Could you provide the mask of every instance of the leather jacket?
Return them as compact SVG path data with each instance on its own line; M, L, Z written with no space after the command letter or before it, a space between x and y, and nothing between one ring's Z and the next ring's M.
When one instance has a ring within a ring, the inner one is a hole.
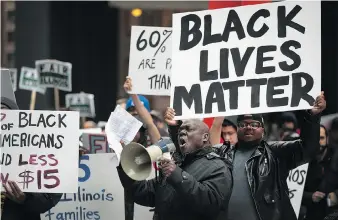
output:
M297 220L296 216L290 201L287 183L287 179L289 171L303 164L310 162L316 155L319 150L320 116L318 115L314 116L307 112L304 114L304 122L302 123L300 140L283 142L284 141L270 142L261 141L253 155L246 163L247 177L256 209L260 220ZM216 153L225 158L232 163L235 150L237 146L228 146L221 144L214 147ZM171 135L174 135L175 129L170 130Z
M300 139L293 141L284 141L268 142L262 141L246 164L246 170L248 182L251 189L253 199L260 220L297 220L295 213L289 198L289 192L287 184L287 179L289 171L303 164L310 162L316 155L319 150L318 143L319 143L320 123L320 116L313 116L306 112L302 126ZM215 145L216 153L232 162L236 146L232 147L224 145L220 146Z

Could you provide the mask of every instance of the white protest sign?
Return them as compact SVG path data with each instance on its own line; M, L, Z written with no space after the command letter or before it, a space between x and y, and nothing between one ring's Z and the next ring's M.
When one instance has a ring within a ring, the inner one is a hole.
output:
M170 77L171 73L171 48L172 44L171 42L172 28L164 27L132 26L131 35L129 65L129 75L132 79L134 83L130 94L158 95L169 96L170 94L171 81Z
M19 187L25 192L46 192L59 193L76 192L77 188L77 180L78 174L77 170L79 153L78 154L79 114L76 112L45 111L1 110L1 133L0 137L1 157L0 163L2 167L1 172L1 184L10 180L17 181Z
M307 173L309 163L302 165L290 171L287 179L287 183L289 190L289 197L292 205L297 217L298 218L302 200Z
M94 118L95 116L95 111L94 96L93 94L81 93L75 93L71 94L67 94L65 98L66 98L66 107L70 109L72 111L79 111L81 117L90 117Z
M13 86L13 90L16 91L17 89L17 70L16 68L13 68L9 69L11 77L11 81Z
M37 73L38 71L40 81L40 85L47 88L57 88L63 91L68 91L68 92L72 91L72 64L67 62L63 62L55 60L39 60L35 62Z
M38 92L42 94L45 94L46 88L40 86L40 82L39 75L36 70L37 69L26 67L22 67L21 70L20 74L19 87L20 89L34 91Z
M172 45L171 106L175 109L176 115L175 119L183 119L260 113L310 109L316 97L321 92L321 3L317 1L281 1L281 2L261 4L241 7L210 10L173 14L173 30Z
M90 155L82 155L79 165L79 175L77 193L65 194L64 193L59 203L53 208L40 216L42 220L58 220L62 219L75 220L84 220L97 219L108 220L113 218L115 219L124 220L124 191L119 179L116 168L118 165L115 154L92 154Z

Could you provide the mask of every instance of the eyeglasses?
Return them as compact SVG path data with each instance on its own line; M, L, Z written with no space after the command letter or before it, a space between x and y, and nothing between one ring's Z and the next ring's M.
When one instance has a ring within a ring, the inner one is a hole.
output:
M238 122L238 127L243 129L244 128L248 127L249 126L251 127L249 128L256 129L262 126L260 122L252 122L248 123L244 122L240 122L239 124Z

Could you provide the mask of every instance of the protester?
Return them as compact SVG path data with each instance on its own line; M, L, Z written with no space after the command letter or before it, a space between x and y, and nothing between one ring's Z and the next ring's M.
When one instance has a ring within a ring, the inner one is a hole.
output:
M97 124L93 121L86 121L85 123L84 121L83 127L84 129L97 128Z
M213 123L210 129L210 140L212 145L215 145L220 143L220 138L223 143L228 142L229 144L234 145L237 143L237 127L235 123L230 119L234 119L233 118L217 117L213 119Z
M287 136L291 137L290 141L291 139L292 141L292 137L297 137L296 131L298 124L298 122L295 114L291 112L285 112L281 114L280 131L280 135L279 140L283 140L286 141L285 138Z
M323 93L317 97L313 107L310 112L305 112L300 140L285 142L277 142L267 143L264 139L264 121L262 115L246 115L238 116L237 120L238 128L238 143L234 146L216 146L221 157L223 157L231 161L233 166L233 176L234 186L228 208L229 212L229 220L257 219L264 220L280 220L284 219L293 220L297 219L290 202L286 180L290 170L310 161L317 155L319 138L320 123L319 125L320 114L326 107L326 102ZM172 132L171 136L176 136Z
M120 98L116 101L116 105L120 105L122 108L126 108L126 104L127 100L126 98Z
M7 183L3 183L3 186L6 192L1 192L1 212L2 210L1 220L21 220L25 219L34 220L40 220L40 214L44 213L54 207L58 203L61 198L62 194L56 193L30 193L22 192L15 181L8 180ZM1 109L12 110L17 110L18 108L15 98L13 93L12 97L6 97L2 95L9 93L3 91L4 87L2 85L1 92Z
M221 211L225 211L231 194L232 180L230 170L225 164L212 150L209 139L209 129L201 120L187 120L179 127L178 142L182 153L185 157L182 165L176 165L174 160L161 159L161 169L164 177L159 183L155 179L136 182L129 178L119 165L118 170L120 179L123 186L132 190L134 201L138 204L150 207L155 207L156 219L163 220L210 220L217 219ZM224 215L222 219L226 219Z
M136 95L137 94L131 94L131 98L127 100L126 107L126 109L130 114L139 116L141 120L145 125L146 126L151 143L156 143L160 138L161 137L159 131L154 123L151 115L150 114L150 107L149 102L145 97ZM125 91L127 92L131 91L132 87L132 79L129 77L127 77L124 86Z
M320 137L319 146L318 146L320 150L317 155L309 164L303 195L302 205L306 207L306 220L322 220L326 215L328 211L327 202L327 195L320 189L322 184L325 180L325 174L330 167L330 164L332 157L333 152L332 149L328 148L328 133L325 127L321 124L320 131Z
M150 113L153 119L153 121L160 133L161 137L168 137L169 133L168 135L168 129L166 123L164 122L163 115L158 111L154 110L153 109Z
M331 148L334 148L332 149L337 150L338 148L338 117L332 120L330 129L329 138L330 143L329 143Z

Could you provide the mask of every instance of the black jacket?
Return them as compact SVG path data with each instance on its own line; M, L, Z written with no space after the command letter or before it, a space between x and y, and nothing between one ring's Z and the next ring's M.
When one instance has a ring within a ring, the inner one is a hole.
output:
M309 165L303 194L302 205L306 206L307 213L306 214L308 220L312 219L314 220L318 220L324 219L327 213L327 204L326 197L317 203L313 202L312 197L313 193L317 191L326 191L321 189L324 184L325 186L325 175L329 170L333 152L329 147L324 157L320 162L316 159L312 160Z
M246 168L248 180L252 193L252 197L254 201L260 220L295 220L297 219L290 201L287 183L286 181L290 170L295 168L312 160L316 155L319 150L320 115L313 116L306 112L304 116L304 121L302 124L300 140L285 142L273 142L269 143L262 141L253 155L246 163ZM216 146L216 151L220 156L225 158L232 162L234 153L236 147L227 147L226 145ZM170 132L172 136L176 136L177 128L171 127Z
M135 182L126 175L120 166L117 168L121 182L125 189L131 190L135 203L144 206L151 207L155 207L155 213L156 219L163 220L214 220L218 218L221 212L225 213L230 196L232 187L232 178L230 170L222 160L213 152L211 148L206 148L198 151L194 154L187 156L182 163L166 180L158 181L155 179L144 181Z
M62 194L39 193L26 193L26 199L23 204L19 204L10 200L10 199L6 198L4 204L3 212L0 220L41 220L40 215L46 212L52 208L58 203L61 198Z

